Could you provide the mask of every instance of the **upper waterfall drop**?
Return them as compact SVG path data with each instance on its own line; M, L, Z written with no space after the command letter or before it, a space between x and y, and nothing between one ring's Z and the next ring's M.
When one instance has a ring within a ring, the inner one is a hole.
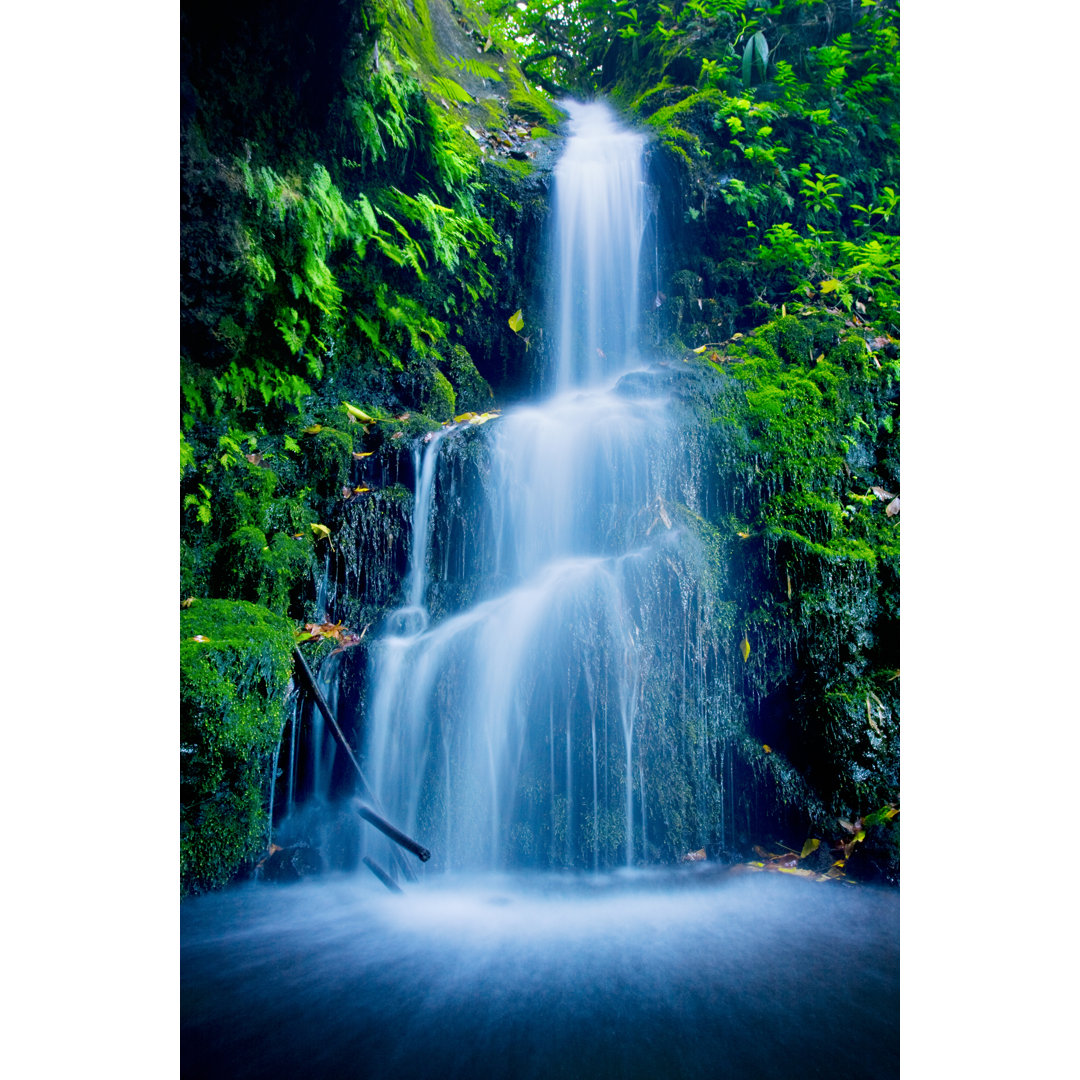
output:
M645 137L620 125L610 107L603 103L562 102L570 117L570 137L554 172L554 222L551 293L555 315L555 389L559 391L594 384L625 369L633 361L637 344L639 297L639 262L645 223L645 206L642 161Z

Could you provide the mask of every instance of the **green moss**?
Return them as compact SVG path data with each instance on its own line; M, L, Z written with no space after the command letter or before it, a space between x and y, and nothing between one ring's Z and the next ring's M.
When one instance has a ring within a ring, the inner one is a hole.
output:
M519 179L524 179L533 173L534 166L531 161L499 157L489 159L488 164L504 171Z
M303 476L318 495L328 498L338 497L342 486L348 481L351 468L354 448L353 436L350 431L324 426L318 432L304 436L302 444L304 455Z
M240 601L196 600L180 618L181 708L181 893L185 895L225 885L265 845L267 828L266 793L267 771L284 722L284 693L292 671L293 623L257 605Z
M440 368L449 380L455 392L456 398L455 409L460 412L472 411L481 412L489 410L494 405L494 395L490 386L477 369L469 353L463 346L456 344L442 350L440 361Z
M780 357L788 364L798 364L804 366L812 363L814 358L812 352L813 335L804 320L791 315L775 320L760 332L765 340L769 341Z
M432 371L430 386L423 410L437 421L446 422L452 419L456 412L456 395L450 382L439 370Z
M233 594L278 612L290 611L292 591L311 571L313 550L310 532L278 533L268 540L265 534L254 525L245 525L235 531L220 548L219 558L222 562L222 576L229 580Z

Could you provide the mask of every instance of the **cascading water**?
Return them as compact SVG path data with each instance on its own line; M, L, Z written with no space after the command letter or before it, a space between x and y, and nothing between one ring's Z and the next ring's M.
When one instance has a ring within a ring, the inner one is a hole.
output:
M488 427L487 548L474 554L476 602L429 626L424 591L438 437L431 439L419 468L407 605L394 615L373 653L373 686L366 724L365 764L387 814L409 831L429 837L437 866L459 868L518 866L602 866L646 860L645 763L635 759L645 595L674 542L667 506L683 500L666 399L652 391L628 393L619 378L637 365L638 264L644 227L643 137L618 127L606 105L572 105L572 133L555 175L552 281L555 397L513 411Z
M554 217L556 224L552 267L557 285L556 329L558 346L555 386L559 391L592 383L631 364L637 349L639 260L644 224L644 187L641 164L644 137L619 126L605 105L570 105L571 134L555 172Z

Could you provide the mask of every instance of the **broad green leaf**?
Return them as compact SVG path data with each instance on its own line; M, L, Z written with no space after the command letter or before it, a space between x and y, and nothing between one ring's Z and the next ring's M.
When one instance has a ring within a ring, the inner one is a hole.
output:
M865 816L863 820L864 825L868 827L871 826L885 824L898 814L899 810L891 806L885 806L880 809Z
M742 79L744 86L750 86L751 82L753 50L754 48L752 37L745 45L742 61Z
M519 309L508 319L508 324L512 330L516 333L520 332L524 326L524 321L521 309Z
M766 38L762 32L758 31L751 40L761 65L761 69L762 81L765 81L769 51L769 47Z

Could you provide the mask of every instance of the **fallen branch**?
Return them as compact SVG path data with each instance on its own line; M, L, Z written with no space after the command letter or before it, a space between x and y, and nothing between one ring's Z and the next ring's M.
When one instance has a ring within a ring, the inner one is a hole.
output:
M318 707L346 752L356 772L363 796L378 804L378 799L368 784L359 764L314 678L306 660L297 645L293 650L298 672L311 692ZM361 803L358 807L359 814L402 847L414 854L424 863L430 858L430 851L400 831L369 807ZM403 860L400 865L408 873ZM400 855L395 851L396 858L400 859Z
M298 670L307 688L311 692L318 707L346 752L357 774L364 797L378 802L370 787L352 750L319 688L305 659L298 646L294 646L293 652Z
M429 861L431 855L430 851L392 825L369 807L363 804L359 804L357 811L359 815L396 843L417 856L423 862Z
M373 874L390 891L399 894L403 894L403 890L393 880L380 866L368 857L364 856L363 862Z

